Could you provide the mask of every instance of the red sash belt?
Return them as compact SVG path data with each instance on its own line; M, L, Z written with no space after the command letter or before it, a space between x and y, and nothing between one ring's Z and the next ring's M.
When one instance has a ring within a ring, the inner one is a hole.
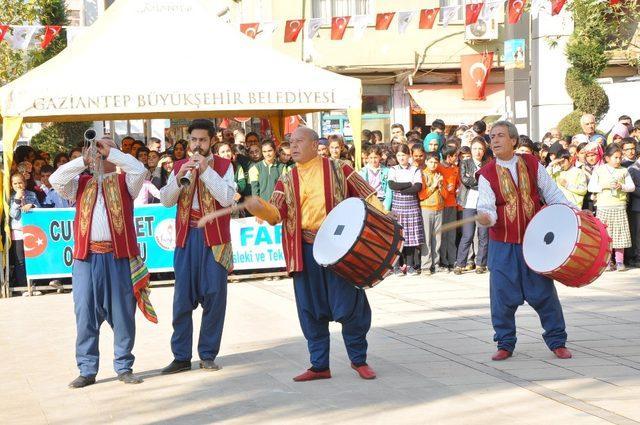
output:
M198 210L194 210L192 209L190 210L189 219L189 226L192 228L198 227L198 222L202 217L202 212Z
M113 245L111 241L91 241L89 244L89 249L90 253L97 254L103 254L115 252L114 251Z

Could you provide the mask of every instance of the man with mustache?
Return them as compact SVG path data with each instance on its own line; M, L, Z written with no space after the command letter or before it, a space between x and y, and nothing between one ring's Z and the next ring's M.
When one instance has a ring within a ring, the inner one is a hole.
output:
M498 121L493 126L490 133L492 150L496 158L477 171L479 198L477 205L479 225L489 228L488 267L490 271L490 302L492 323L495 332L494 337L498 349L491 360L500 361L511 357L516 345L516 334L515 315L517 308L526 301L538 313L544 331L543 338L548 347L558 358L567 359L571 357L571 353L565 346L567 338L562 308L552 279L536 273L528 267L523 257L522 246L525 229L535 214L541 209L542 201L548 205L562 204L575 208L566 198L544 168L532 154L515 155L515 150L519 137L515 124L507 121Z
M192 122L189 128L189 147L193 155L188 159L177 161L166 186L161 189L160 198L163 205L170 207L177 204L176 229L176 245L174 257L175 282L173 308L173 332L171 343L174 360L162 371L163 375L191 370L193 326L192 313L199 303L203 309L198 348L201 369L215 371L221 368L214 362L220 347L226 308L227 288L227 276L233 265L230 231L230 216L226 215L211 221L203 228L197 228L197 222L202 216L232 204L236 190L233 167L230 160L211 154L212 141L217 131L210 120L198 119Z
M97 155L93 158L89 149L83 155L59 167L49 178L50 184L64 199L77 201L73 228L74 238L72 282L74 307L77 327L76 350L76 359L80 374L68 387L79 388L94 384L99 364L99 344L100 326L106 320L112 328L114 333L114 368L118 375L118 379L126 384L138 384L143 380L131 372L135 358L132 352L135 340L135 313L137 304L147 319L153 322L158 322L155 313L148 299L148 273L140 257L133 217L133 200L138 194L144 182L147 171L143 164L130 155L119 150L113 140L104 138L95 142L97 147ZM102 164L102 173L89 174L85 173L90 164Z

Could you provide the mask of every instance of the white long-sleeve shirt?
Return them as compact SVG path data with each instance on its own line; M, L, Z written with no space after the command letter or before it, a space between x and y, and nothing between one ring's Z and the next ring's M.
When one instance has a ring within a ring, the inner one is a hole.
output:
M575 208L575 205L568 201L557 185L548 174L544 166L539 165L537 172L537 182L538 192L546 204L563 204ZM480 176L478 182L479 197L477 207L478 212L487 213L490 217L491 221L488 227L495 225L497 218L496 197L486 177ZM508 161L504 161L496 158L496 164L502 167L508 168L517 187L518 186L517 157L515 154L512 159Z
M70 200L75 200L78 190L79 176L86 168L83 157L79 157L61 166L51 175L49 180L55 190L64 198ZM147 170L143 164L130 155L113 148L111 148L107 160L120 168L126 175L126 183L128 191L132 198L136 198L144 182ZM102 188L102 182L98 181L98 189L96 203L93 212L91 228L91 241L111 241L112 239ZM106 177L114 173L110 173L103 176Z
M234 176L233 165L230 165L223 178L209 166L199 177L203 182L205 186L222 207L227 207L233 204L236 191L236 184L234 180ZM171 173L166 185L160 191L160 199L162 204L167 207L175 205L179 199L180 193L183 188L178 181L175 173ZM200 210L197 193L193 196L192 209L196 210Z

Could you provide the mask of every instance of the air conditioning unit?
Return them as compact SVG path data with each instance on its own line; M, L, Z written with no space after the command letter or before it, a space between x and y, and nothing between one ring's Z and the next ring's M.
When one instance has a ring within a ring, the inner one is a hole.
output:
M465 26L465 41L486 41L498 39L499 34L498 31L498 20L494 17L487 19L479 18L475 24Z

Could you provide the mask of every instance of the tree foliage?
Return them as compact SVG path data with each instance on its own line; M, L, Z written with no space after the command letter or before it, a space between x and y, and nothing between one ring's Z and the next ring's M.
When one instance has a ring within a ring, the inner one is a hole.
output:
M603 89L596 81L607 67L612 51L623 48L630 42L631 34L627 29L636 26L640 15L638 11L638 0L628 0L620 4L611 6L608 1L596 0L574 0L567 5L572 13L575 27L566 48L567 57L571 66L567 72L566 81L566 89L574 104L574 111L562 119L558 126L566 134L574 134L580 131L579 118L584 113L592 113L598 121L605 115L609 108L609 100Z
M64 26L69 24L67 11L64 0L26 0L22 1L10 0L0 0L0 22L12 25L30 24L39 25L59 25ZM7 42L0 43L0 85L4 85L43 63L55 56L66 47L66 32L64 28L59 35L45 49L41 49L38 43L32 42L28 50L13 50ZM67 151L76 144L78 140L82 140L82 135L91 123L55 123L43 126L42 131L32 139L32 145L37 149L43 150L53 154L63 151ZM34 39L41 34L35 34Z

